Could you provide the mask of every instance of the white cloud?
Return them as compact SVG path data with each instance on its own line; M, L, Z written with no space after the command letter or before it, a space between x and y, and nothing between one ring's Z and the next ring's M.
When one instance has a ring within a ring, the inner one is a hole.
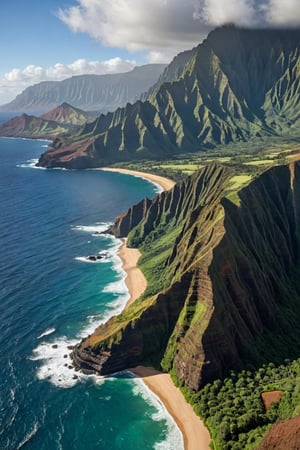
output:
M226 23L234 23L238 25L255 26L300 25L300 11L299 0L142 0L74 0L74 6L66 9L60 9L58 13L59 18L75 32L87 33L102 44L111 47L124 48L131 51L147 50L149 61L167 61L180 51L190 48L200 42L212 27Z
M300 25L300 7L299 0L269 0L265 6L266 14L267 21L271 24L278 25L292 25L290 26Z
M159 55L159 61L168 61L180 51L185 50L199 43L206 35L209 28L198 20L197 13L199 6L199 0L115 0L111 1L91 0L76 0L78 5L67 9L60 9L58 13L59 18L75 32L82 32L88 34L105 45L111 47L124 48L133 52L143 50L149 50L149 60L158 60L157 56Z
M198 12L198 17L203 20L207 23L217 26L222 25L228 23L234 23L240 25L251 25L255 23L255 7L254 0L232 0L228 1L216 0L203 0L202 7Z
M149 62L169 62L178 52L191 48L199 43L213 27L230 22L238 25L255 26L282 26L300 25L300 11L299 0L110 0L74 0L74 6L66 9L60 9L57 13L59 17L71 30L88 34L102 44L111 47L126 49L132 52L141 51L147 51ZM115 58L107 61L88 61L84 59L80 59L70 64L57 64L52 67L46 68L30 65L23 69L15 68L8 72L0 82L0 105L10 100L28 86L46 80L58 80L85 73L109 73L127 71L137 64L133 61L126 61L120 58Z
M59 81L73 76L85 74L102 74L126 72L134 68L138 64L133 60L125 60L118 57L107 60L101 61L88 61L84 59L79 59L70 64L66 64L58 63L53 66L46 68L40 66L30 65L22 69L18 68L14 68L10 71L6 73L2 79L0 79L0 104L7 103L28 86L44 81Z

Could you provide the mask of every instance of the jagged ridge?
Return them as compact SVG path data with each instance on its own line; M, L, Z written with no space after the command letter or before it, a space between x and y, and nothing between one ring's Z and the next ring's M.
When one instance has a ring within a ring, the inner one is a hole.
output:
M111 162L145 158L162 158L171 156L179 152L191 152L208 149L220 144L245 141L254 138L269 136L299 134L299 102L300 30L257 30L241 29L230 26L212 31L204 42L188 54L187 61L183 69L166 71L166 78L172 81L156 85L147 101L134 103L97 119L93 125L82 129L80 134L72 140L60 142L60 146L74 156L67 161L60 157L59 150L43 155L39 164L50 167L54 164L76 168L76 158L83 141L89 141L89 153L85 162L86 166L104 165ZM178 78L172 80L176 73Z
M211 165L167 192L162 193L153 200L140 224L129 235L129 243L141 246L145 268L150 263L156 272L151 274L155 281L150 281L150 292L121 315L100 326L92 336L80 344L73 352L75 364L83 368L105 374L130 367L146 361L161 365L165 371L172 371L177 379L192 390L197 390L204 383L225 375L231 369L238 369L245 363L245 350L255 346L267 334L288 340L286 328L295 326L300 308L300 294L295 287L291 290L294 272L299 269L299 215L300 163L294 163L289 166L274 167L239 191L239 205L232 203L226 196L232 174L227 168ZM254 363L260 358L268 359L271 349L269 344L259 356L248 353L246 357ZM282 315L285 308L291 308L288 326ZM286 345L284 358L293 351L292 346Z

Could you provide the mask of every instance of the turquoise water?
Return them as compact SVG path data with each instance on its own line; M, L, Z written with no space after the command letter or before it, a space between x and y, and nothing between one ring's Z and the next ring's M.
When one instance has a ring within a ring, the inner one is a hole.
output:
M120 241L110 236L95 234L106 229L116 216L145 196L152 197L157 193L157 187L143 179L121 174L96 171L71 171L35 169L34 162L47 145L47 142L0 138L0 241L1 245L0 280L0 449L85 449L125 450L148 449L182 449L182 438L180 432L157 398L152 395L140 380L132 378L128 372L108 379L76 373L70 366L69 348L91 332L97 325L122 309L128 298L123 272L117 253ZM97 263L87 262L84 257L101 252L105 256Z

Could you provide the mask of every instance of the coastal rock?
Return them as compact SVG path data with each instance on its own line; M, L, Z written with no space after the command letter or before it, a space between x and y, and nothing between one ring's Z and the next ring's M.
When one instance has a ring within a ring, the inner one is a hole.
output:
M97 255L90 255L86 257L86 259L87 261L96 262L104 258L103 257L103 256L99 254Z
M292 327L300 312L300 295L293 281L296 272L300 270L298 256L299 243L300 165L296 162L289 165L272 168L237 192L232 202L229 189L232 171L216 165L208 166L176 186L170 191L158 195L151 203L144 218L129 234L128 244L142 247L149 261L158 257L155 249L164 248L164 258L156 270L154 290L147 298L138 301L122 314L102 325L88 338L75 347L72 355L75 366L102 374L107 374L148 361L162 366L165 371L171 371L180 383L195 391L206 382L223 377L229 370L242 368L246 358L254 364L267 361L274 347L267 339L288 339L287 326ZM296 351L294 346L287 344L286 353ZM288 326L283 313L286 309L294 313L288 312ZM259 352L259 345L265 350Z

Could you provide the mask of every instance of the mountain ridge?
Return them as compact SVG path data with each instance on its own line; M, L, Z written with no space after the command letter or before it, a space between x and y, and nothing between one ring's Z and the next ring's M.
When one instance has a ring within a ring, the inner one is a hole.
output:
M300 69L300 30L254 30L228 26L213 30L203 42L189 53L184 68L179 70L176 80L165 82L156 86L145 102L140 101L99 117L95 122L93 127L82 128L81 133L72 139L62 140L59 144L61 149L43 154L38 164L48 167L60 165L64 167L76 168L77 164L88 167L100 166L114 162L144 159L162 159L184 153L203 151L222 145L249 141L253 138L265 139L269 136L299 136L300 115L297 107L300 97L299 73ZM82 142L89 142L89 150L85 157L81 147ZM60 156L60 151L68 153L68 159ZM81 155L77 162L77 151Z
M89 114L81 110L70 105L65 102L52 110L39 117L23 113L22 115L14 117L0 126L0 136L9 137L16 137L36 139L54 139L60 136L72 133L85 123L87 123L95 119Z
M157 80L164 68L166 64L149 64L144 66L138 66L128 72L114 74L92 75L94 74L73 76L62 81L45 81L34 85L27 88L10 103L1 106L1 111L42 114L64 102L70 103L75 107L88 111L96 111L100 114L114 109L129 102L133 102Z

